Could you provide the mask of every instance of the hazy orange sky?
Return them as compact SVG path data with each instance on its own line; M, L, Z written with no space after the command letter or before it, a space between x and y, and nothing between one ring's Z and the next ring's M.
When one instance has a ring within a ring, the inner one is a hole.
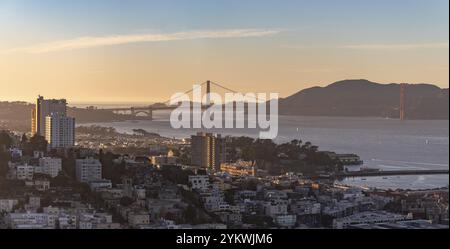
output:
M0 100L16 100L33 101L39 93L47 98L66 98L71 102L152 102L166 100L175 92L188 90L195 83L200 83L209 79L241 92L278 92L284 97L307 87L327 85L338 80L363 78L382 83L402 82L415 83L431 83L445 88L449 87L448 0L419 1L411 0L407 6L399 3L404 1L339 1L313 1L286 1L282 4L277 1L224 1L214 4L204 1L116 1L81 1L71 2L46 0L42 1L2 0L0 4Z

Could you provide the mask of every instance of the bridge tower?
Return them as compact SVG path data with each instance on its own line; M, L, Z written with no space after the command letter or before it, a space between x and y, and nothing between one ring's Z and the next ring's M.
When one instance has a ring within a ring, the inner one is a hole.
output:
M149 107L147 114L149 120L152 121L153 121L153 108L154 107L150 106Z
M211 82L209 79L206 83L206 105L210 105L211 103L210 95L211 91Z
M405 111L406 107L405 102L405 95L406 83L402 83L401 85L400 83L400 99L399 116L400 120L405 120Z

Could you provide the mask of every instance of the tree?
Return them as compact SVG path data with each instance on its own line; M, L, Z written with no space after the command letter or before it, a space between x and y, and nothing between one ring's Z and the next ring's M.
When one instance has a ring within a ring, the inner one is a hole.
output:
M254 162L256 158L256 154L254 148L251 146L246 147L242 148L242 154L241 156L244 161L250 161Z
M302 153L302 142L299 140L295 139L288 143L285 143L277 146L277 152L278 154L281 153L285 154L291 160L298 160L300 156Z
M1 131L0 134L0 150L6 151L7 149L11 147L12 141L12 139L8 133L4 131Z
M11 146L12 142L12 140L8 133L4 131L0 132L0 178L5 178L7 173L9 169L8 166L8 162L11 160L11 156L8 150Z
M67 158L63 158L62 161L62 168L66 175L67 174L70 178L75 179L76 177L76 160L73 155L72 153L69 153Z
M7 151L0 150L0 178L5 178L7 173L9 169L8 167L8 163L11 159L10 153Z
M112 183L117 184L121 183L122 179L122 177L126 175L127 171L126 169L126 165L125 161L122 160L119 164L115 164L114 161L117 157L116 155L110 152L106 152L100 151L99 154L99 159L102 165L102 171L103 177L112 181Z
M162 176L166 179L174 183L179 184L183 184L187 185L188 181L189 175L195 175L193 174L195 173L190 170L184 170L180 168L176 167L172 167L168 166L170 167L165 167L160 171Z
M188 206L183 212L183 217L185 222L191 224L195 224L197 221L197 210L194 206L190 205L188 205Z
M22 135L21 141L21 145L23 149L25 147L23 146L27 146L26 145L29 141L29 140L25 133Z
M35 151L47 151L48 142L46 140L43 136L37 135L35 135L29 139L28 143L24 144L24 150L26 154L31 155Z
M50 179L50 183L52 187L69 187L72 181L73 180L68 177L64 175L60 174L59 175L55 177Z
M255 159L261 161L264 166L267 162L271 163L275 161L276 157L276 145L272 140L266 139L259 139L254 142Z
M120 205L124 206L128 206L132 204L135 201L131 198L126 196L124 198L123 196L120 200Z

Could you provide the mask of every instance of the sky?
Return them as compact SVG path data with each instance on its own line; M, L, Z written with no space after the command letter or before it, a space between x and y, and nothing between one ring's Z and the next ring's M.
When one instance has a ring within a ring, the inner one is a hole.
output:
M82 0L72 1L50 0L0 0L0 101L9 100L33 101L39 94L49 98L66 98L70 103L93 102L152 102L168 100L172 94L191 89L193 84L211 80L241 92L277 92L284 98L307 87L324 86L343 79L366 79L381 83L431 83L447 89L449 84L449 0L308 0L168 0L162 1L128 0Z

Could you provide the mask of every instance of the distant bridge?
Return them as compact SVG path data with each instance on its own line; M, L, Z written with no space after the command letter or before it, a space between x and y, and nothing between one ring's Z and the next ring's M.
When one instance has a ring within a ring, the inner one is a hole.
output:
M126 113L135 116L142 114L148 118L149 120L153 120L153 112L156 111L167 110L171 110L176 109L179 105L169 105L170 100L166 100L168 101L147 106L135 107L112 108L105 108L100 110L106 110L111 111L115 113ZM211 85L213 85L228 91L235 93L237 93L237 91L230 89L219 84L211 81L206 81L199 86L203 86L206 85L206 94L211 94ZM209 108L212 105L202 105L202 110ZM189 94L195 89L190 89L183 94Z

